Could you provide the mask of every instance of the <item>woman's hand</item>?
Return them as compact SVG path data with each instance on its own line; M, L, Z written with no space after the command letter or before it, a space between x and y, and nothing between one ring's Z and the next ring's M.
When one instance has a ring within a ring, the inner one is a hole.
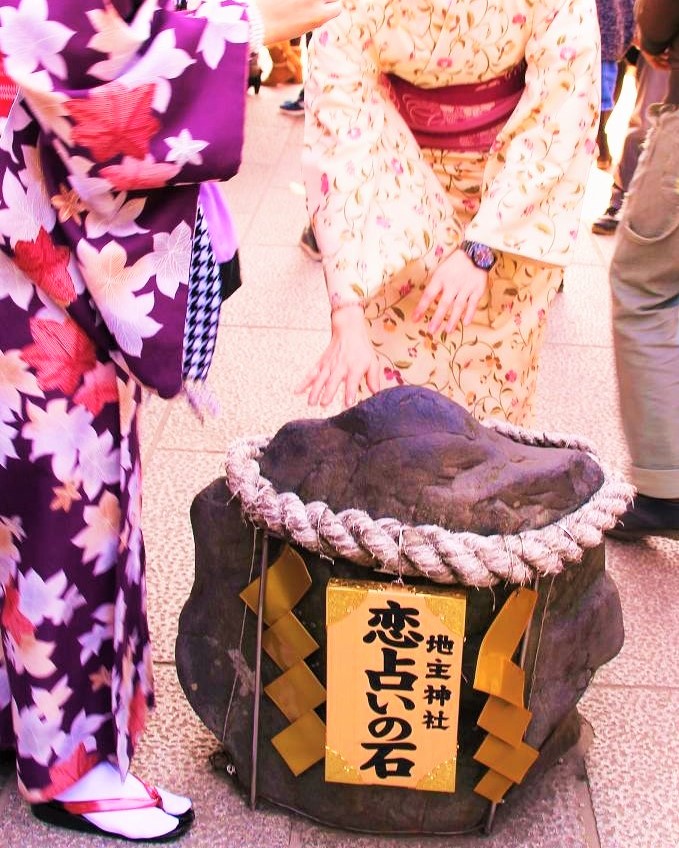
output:
M313 406L319 403L325 407L331 403L342 383L344 383L344 405L349 406L354 405L360 381L364 378L370 391L374 393L380 390L379 363L368 335L362 304L346 305L334 312L332 316L332 339L316 365L295 390L295 394L301 394L309 390L308 403Z
M264 44L270 44L301 36L338 15L342 7L340 0L255 0L261 15L264 28Z
M480 300L487 288L488 273L476 267L464 251L459 248L435 270L420 299L413 312L413 321L420 321L432 303L438 304L434 314L428 325L428 329L433 335L443 325L447 334L454 330L461 318L464 325L468 325L472 320Z

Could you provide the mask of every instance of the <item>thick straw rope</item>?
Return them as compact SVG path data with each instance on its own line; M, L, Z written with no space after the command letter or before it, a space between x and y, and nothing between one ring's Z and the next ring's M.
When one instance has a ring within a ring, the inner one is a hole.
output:
M262 475L257 461L268 444L269 437L236 440L228 449L225 463L226 481L231 492L240 500L243 512L253 523L310 551L330 558L339 557L384 572L406 576L422 575L434 582L485 587L503 581L518 584L530 583L536 576L559 574L567 563L579 563L585 550L601 544L604 529L610 529L632 500L634 489L616 473L605 470L589 444L573 437L526 430L501 422L485 422L487 426L516 441L539 446L571 448L585 451L604 469L604 482L599 490L577 510L544 527L511 535L482 536L471 532L452 532L435 525L409 526L391 518L373 519L363 510L348 509L335 514L324 502L303 503L293 492L278 493Z

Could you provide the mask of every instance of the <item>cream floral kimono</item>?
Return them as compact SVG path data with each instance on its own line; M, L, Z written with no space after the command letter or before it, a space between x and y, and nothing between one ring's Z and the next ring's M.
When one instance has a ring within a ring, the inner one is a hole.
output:
M405 0L346 1L343 13L316 33L310 47L310 67L305 93L307 110L303 166L310 216L320 246L331 304L364 298L372 339L381 361L383 385L421 384L447 394L481 418L494 415L518 423L529 423L547 311L574 250L582 201L594 151L600 99L600 47L595 0L435 0L418 4ZM499 77L525 60L527 66L523 96L487 152L421 149L391 99L383 74L394 74L422 88L478 83ZM433 269L454 250L463 238L489 244L500 256L489 278L489 289L471 325L450 332L428 333L428 317L416 324L409 318Z

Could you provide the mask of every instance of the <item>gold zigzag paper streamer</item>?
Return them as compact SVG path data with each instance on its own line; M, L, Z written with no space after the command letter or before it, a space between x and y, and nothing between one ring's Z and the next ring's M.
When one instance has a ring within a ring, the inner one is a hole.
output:
M490 626L480 646L473 688L490 694L477 723L489 733L473 757L490 769L477 784L474 791L498 804L512 785L522 782L539 752L522 741L532 714L524 705L525 672L511 660L531 620L537 599L537 592L521 586L512 593Z
M276 560L267 570L263 617L267 627L262 636L263 649L284 673L264 688L266 693L292 724L272 738L272 743L296 777L325 756L325 724L313 710L326 701L326 690L304 661L319 645L291 610L310 588L312 581L303 559L295 550L286 545ZM256 614L259 594L260 578L257 578L240 593L241 600Z

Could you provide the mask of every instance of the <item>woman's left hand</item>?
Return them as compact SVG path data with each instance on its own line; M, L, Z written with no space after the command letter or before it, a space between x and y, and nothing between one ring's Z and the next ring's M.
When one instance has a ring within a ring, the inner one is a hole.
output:
M428 329L432 334L437 332L442 325L447 333L451 332L461 319L464 325L468 325L472 320L479 302L486 290L488 279L488 272L478 269L463 250L458 249L435 270L420 299L413 313L413 320L420 321L432 303L437 303L435 312L428 325Z

